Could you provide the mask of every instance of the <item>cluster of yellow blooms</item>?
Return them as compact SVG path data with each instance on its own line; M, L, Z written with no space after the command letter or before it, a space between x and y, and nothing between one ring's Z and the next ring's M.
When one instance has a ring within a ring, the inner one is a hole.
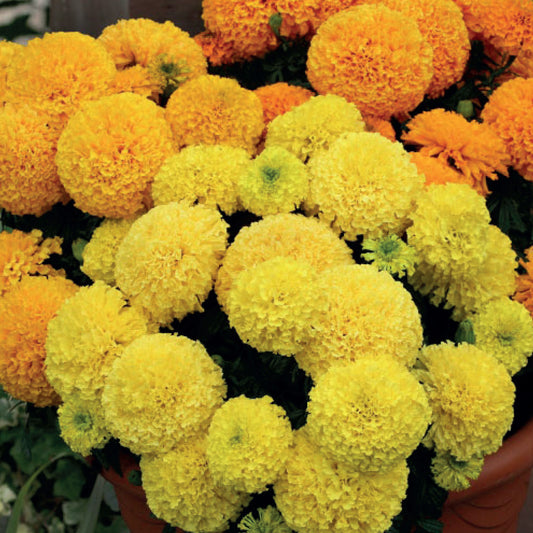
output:
M485 200L491 183L511 167L533 182L533 78L510 78L492 93L478 123L439 108L409 116L424 98L437 99L462 78L474 34L499 52L529 55L533 40L520 21L533 19L533 8L521 0L507 0L498 24L480 7L468 0L203 0L206 31L194 39L173 24L141 19L123 20L105 29L98 39L76 33L50 33L21 47L0 42L0 209L15 215L43 215L57 204L72 201L77 209L102 220L83 250L81 269L94 283L80 288L50 264L50 255L61 254L61 239L17 230L0 232L0 384L12 396L39 406L57 406L62 437L74 451L87 455L114 438L140 456L143 484L151 511L174 526L198 533L226 531L255 494L272 487L278 511L268 507L260 517L299 533L381 533L389 528L407 493L408 458L421 443L434 450L432 471L437 483L448 490L464 489L479 475L484 457L498 449L513 419L514 375L526 365L533 348L533 248L527 251L526 273L517 278L518 263L509 238L491 223ZM273 397L226 397L231 389L213 347L171 331L204 310L210 295L226 316L230 333L252 352L267 352L283 365L291 358L311 384L305 424L296 431ZM208 66L258 58L294 37L310 40L306 72L314 91L281 83L250 91L232 79L208 73ZM475 343L424 345L423 323L413 293L449 310L453 320L471 320ZM391 125L401 119L407 123L401 136ZM282 15L277 34L270 26L274 15ZM249 220L235 232L239 215Z

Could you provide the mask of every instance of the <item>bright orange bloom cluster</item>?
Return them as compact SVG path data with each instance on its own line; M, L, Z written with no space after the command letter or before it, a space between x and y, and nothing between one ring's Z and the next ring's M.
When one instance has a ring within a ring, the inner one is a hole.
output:
M526 273L518 275L516 279L516 291L513 297L513 299L523 304L529 311L533 317L533 246L525 250L526 262L522 259L519 260L520 265L526 270Z
M277 116L285 113L294 107L304 103L312 97L314 93L308 89L282 82L272 84L257 88L254 92L259 98L263 107L264 121L266 125Z

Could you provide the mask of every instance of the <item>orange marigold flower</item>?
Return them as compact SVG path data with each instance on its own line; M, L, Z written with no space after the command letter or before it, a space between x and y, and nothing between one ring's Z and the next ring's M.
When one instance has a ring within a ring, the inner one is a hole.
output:
M76 292L77 287L73 282L62 277L26 276L15 287L0 299L0 311L2 318L0 325L0 382L6 391L17 399L33 403L40 407L60 404L60 398L48 382L44 373L45 345L48 323L54 316L64 301Z
M170 128L164 118L163 110L150 100L133 93L122 93L104 97L88 104L71 119L60 137L56 160L61 180L79 209L96 216L114 218L130 218L145 210L150 201L150 184L163 162L173 151Z
M62 124L77 110L84 101L95 99L108 93L110 84L115 76L116 70L112 59L103 46L92 37L75 32L58 32L45 34L43 38L33 38L21 53L15 55L8 69L8 88L7 101L18 104L25 103L47 113Z
M482 119L496 132L503 141L511 158L511 164L526 180L533 181L533 78L524 79L518 78L505 82L493 92L481 115Z
M444 164L449 164L463 174L464 178L463 182L467 183L479 193L485 196L489 193L486 178L498 180L497 172L507 176L507 167L510 161L504 144L490 126L473 121L469 122L460 114L442 109L434 109L415 116L408 124L409 131L402 136L403 140L408 144L421 146L420 151L423 155L438 157Z
M140 65L134 65L134 66L117 72L109 89L113 93L132 92L151 99L157 102L159 94L161 90L161 86L160 82L154 79L147 68Z
M44 239L41 230L34 230L27 234L18 230L14 230L10 233L4 231L0 233L0 296L15 286L24 276L36 274L47 275L63 275L64 271L57 271L49 265L43 264L51 254L61 254L61 247L62 239L58 237Z
M210 64L214 66L218 66L233 63L235 53L231 42L224 39L221 35L212 33L206 30L194 36L194 40L200 45L205 56Z
M246 149L250 154L254 154L264 127L262 103L254 92L241 87L236 80L212 75L205 75L192 79L180 87L171 95L166 108L166 117L172 129L177 149L194 144L225 144Z
M522 259L519 260L520 265L526 270L526 273L518 275L516 279L516 290L513 296L513 299L523 304L529 311L533 317L533 246L525 250L526 262Z
M13 57L16 52L22 50L23 46L19 44L7 41L0 41L0 105L5 102L5 96L7 88L7 69L12 60Z
M330 93L342 96L356 105L363 114L385 118L411 110L422 101L433 75L433 48L422 35L415 20L385 6L378 5L361 5L335 14L322 24L311 41L307 64L307 75L313 87L321 94Z
M58 202L67 200L67 196L59 178L55 161L57 141L60 131L48 124L48 117L43 113L25 106L13 106L7 103L0 111L0 206L13 214L22 215L30 214L40 216Z
M425 176L425 185L436 184L444 184L449 182L458 183L464 183L465 181L464 175L453 168L439 158L427 156L419 152L410 153L411 160L417 167L419 172Z
M259 98L263 107L264 122L267 124L277 116L285 113L294 107L304 103L312 97L314 93L308 89L283 82L276 83L257 88L254 92Z
M379 133L394 143L396 140L396 134L392 125L390 121L373 116L367 116L363 117L366 125L366 131L371 132Z

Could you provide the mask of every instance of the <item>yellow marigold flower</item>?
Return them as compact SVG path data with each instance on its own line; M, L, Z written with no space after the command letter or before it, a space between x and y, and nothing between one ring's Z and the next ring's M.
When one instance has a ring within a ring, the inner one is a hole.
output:
M310 159L308 166L311 177L309 196L306 203L317 211L319 218L329 224L347 240L354 241L360 234L374 239L390 233L403 233L409 222L408 218L423 187L423 179L400 143L394 143L377 133L362 132L342 135L330 145L329 150L318 153Z
M152 186L152 197L155 205L159 205L183 201L191 205L198 203L216 209L218 208L226 214L231 215L241 207L238 195L238 178L250 164L250 157L244 148L222 145L202 145L187 146L177 153L167 158L154 178Z
M126 69L117 71L115 76L110 86L110 93L132 92L151 99L157 102L161 88L161 82L153 79L147 67L139 65L135 65Z
M431 420L431 410L424 390L409 370L389 356L378 356L333 366L317 380L309 395L307 426L309 437L322 452L333 461L343 464L349 469L359 472L385 472L409 456L420 443Z
M270 396L252 399L241 396L229 400L215 412L210 425L207 438L207 456L209 469L214 482L218 485L238 491L252 493L265 491L269 485L275 482L284 469L293 438L291 426L283 409L274 403Z
M60 404L60 398L45 376L44 367L46 355L44 347L47 331L47 327L65 300L73 296L78 288L74 283L62 277L26 276L0 299L0 311L2 318L0 322L0 383L7 392L16 398L24 401L31 402L40 407Z
M497 172L507 176L507 167L510 162L504 143L493 129L486 124L482 124L474 121L469 122L460 114L442 109L436 109L416 115L408 124L409 131L403 135L403 140L408 144L420 146L420 153L427 156L438 157L443 163L447 164L451 161L452 167L463 174L465 182L472 186L476 191L485 196L489 193L486 181L487 178L494 180L498 179Z
M503 437L510 427L514 416L513 409L515 387L505 367L489 354L470 344L464 343L456 345L448 341L437 345L428 346L422 349L417 367L416 374L426 390L433 413L433 422L426 437L428 442L434 445L438 453L448 452L458 460L465 461L476 455L486 455L497 451L502 443Z
M526 180L533 181L533 108L530 104L533 100L533 78L524 79L518 78L505 82L493 92L484 108L481 117L498 134L503 141L511 158L512 165Z
M439 157L433 157L425 155L420 152L411 152L409 153L411 161L416 165L419 172L425 176L425 185L436 184L444 184L449 182L456 183L465 183L471 185L466 177L461 173L450 166Z
M372 116L365 116L364 119L366 126L366 131L380 134L392 142L396 142L396 133L390 121L378 117Z
M306 102L275 118L269 123L264 146L280 146L293 153L305 162L311 156L323 149L327 149L333 141L343 133L352 132L361 132L365 130L365 125L358 109L343 98L335 95L323 95L312 97Z
M268 125L274 118L287 112L293 108L302 104L309 100L315 93L303 87L293 85L283 82L279 82L257 88L254 92L261 101L263 108L264 123Z
M148 203L151 183L164 160L173 152L171 131L164 118L163 111L153 102L136 94L122 93L105 97L85 105L68 123L59 140L56 161L61 181L79 209L96 216L114 218L129 218L145 210Z
M350 248L331 231L327 226L316 219L294 214L279 214L269 216L242 229L228 249L217 277L215 288L219 303L226 309L230 290L236 278L242 271L250 269L263 262L278 256L291 257L297 260L306 262L320 273L334 265L353 264Z
M526 261L520 258L519 264L526 270L526 274L521 274L516 277L516 289L513 296L513 299L523 304L533 317L533 246L525 250L524 255L525 253Z
M396 235L392 234L377 240L371 239L364 239L363 244L363 250L367 251L361 255L365 260L374 264L379 270L383 270L402 277L406 274L413 274L416 260L416 254L415 250L403 241Z
M400 282L394 280L388 273L378 271L373 265L345 265L332 267L321 273L321 283L327 289L326 299L328 308L312 325L316 332L309 342L304 343L301 351L295 354L296 360L302 369L316 380L334 364L345 363L364 358L373 359L383 353L389 354L407 367L412 366L422 343L422 328L418 311L409 293Z
M85 456L90 455L92 450L102 448L111 436L106 427L104 416L99 402L91 404L80 400L74 396L69 398L58 408L58 418L61 436L66 443L73 451Z
M24 103L49 115L49 119L63 125L74 112L86 101L96 99L108 93L116 71L113 60L104 47L92 37L76 32L54 32L31 40L21 53L15 55L8 68L7 81L7 100L18 105Z
M269 146L262 151L240 175L238 187L240 199L244 208L257 215L262 216L293 211L298 208L305 198L308 192L309 180L309 174L306 166L297 156L280 146Z
M533 321L527 309L518 302L504 298L491 300L482 307L471 317L475 338L475 345L482 350L492 355L506 367L509 373L513 375L526 365L529 357L533 351Z
M236 520L244 506L249 502L249 495L216 485L209 471L206 453L207 443L205 438L200 437L189 440L165 453L147 454L142 456L140 465L142 473L143 487L146 493L148 505L155 514L172 525L194 533L212 532L219 533L227 531L230 521Z
M7 87L7 69L12 60L14 54L23 50L23 46L17 43L6 41L0 41L0 106L5 102Z
M319 94L333 93L344 97L355 104L363 114L388 119L392 115L410 111L421 102L433 76L433 54L432 47L421 33L415 20L383 5L359 5L334 15L321 25L312 39L307 59L307 75L312 86Z
M39 216L51 209L54 204L67 201L67 196L59 178L55 160L57 141L60 131L48 125L49 118L42 113L25 106L13 106L9 105L0 108L0 207L16 215L24 215L29 214Z
M115 286L115 260L118 249L123 239L131 227L134 219L105 219L101 224L93 233L90 240L84 248L82 254L83 262L80 269L94 281L100 280L111 286Z
M269 351L288 356L302 349L302 345L308 341L313 334L312 325L318 321L318 316L325 312L327 307L325 289L320 285L318 272L307 262L286 256L279 256L264 261L239 273L235 279L230 290L227 305L227 312L230 324L237 332L242 340L259 351Z
M224 144L244 148L251 154L255 153L264 126L262 105L255 93L240 86L236 80L212 75L203 75L189 81L178 88L169 99L166 109L166 117L172 129L175 144L178 149L193 144Z
M239 530L251 533L292 533L292 530L288 526L282 516L276 508L272 506L268 506L265 508L258 508L258 518L256 519L251 512L244 516L243 518L239 523Z
M4 231L0 232L0 296L17 285L22 278L28 275L37 274L51 276L64 274L64 272L55 270L50 266L42 263L53 254L61 254L62 238L56 237L43 239L41 230L33 230L29 233L25 233L19 230L14 230L10 233Z
M431 471L437 484L441 487L448 491L458 491L465 490L470 487L471 480L477 479L481 472L484 462L483 457L474 457L467 460L458 460L452 455L448 453L438 453L432 461L431 466Z
M287 463L286 472L274 486L275 500L277 506L290 528L301 533L349 533L362 530L366 533L380 533L388 529L393 519L401 510L401 503L406 494L408 471L405 461L400 461L389 472L371 473L355 472L347 469L338 463L329 461L307 438L304 427L295 433L295 443Z
M75 394L82 402L100 401L105 380L115 359L121 355L125 347L136 338L146 333L147 329L146 321L143 315L133 307L129 307L120 291L107 285L99 280L93 286L80 288L76 295L65 302L59 310L56 317L50 321L46 343L46 376L64 400Z
M175 319L181 320L186 314L203 310L202 305L212 288L227 245L227 226L219 212L202 205L189 206L184 203L174 202L156 207L135 221L119 247L116 257L115 277L119 288L155 322L162 325L168 325Z
M211 417L222 404L226 393L226 388L221 369L209 356L203 345L186 337L158 333L139 337L125 348L120 358L116 359L106 378L102 401L109 430L136 454L165 452L184 440L207 431Z

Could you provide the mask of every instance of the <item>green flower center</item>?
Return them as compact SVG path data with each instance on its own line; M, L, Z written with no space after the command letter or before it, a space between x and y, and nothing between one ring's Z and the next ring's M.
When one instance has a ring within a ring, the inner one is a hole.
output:
M73 418L73 422L77 430L84 432L90 430L92 427L92 419L88 413L83 413L79 412L74 414Z
M394 257L400 249L400 244L396 239L387 238L379 242L379 252L384 259Z
M498 340L502 346L510 346L512 345L514 340L514 336L510 333L499 333L497 336Z
M263 179L267 184L272 185L279 179L281 173L279 168L275 168L266 166L261 169L261 171Z

